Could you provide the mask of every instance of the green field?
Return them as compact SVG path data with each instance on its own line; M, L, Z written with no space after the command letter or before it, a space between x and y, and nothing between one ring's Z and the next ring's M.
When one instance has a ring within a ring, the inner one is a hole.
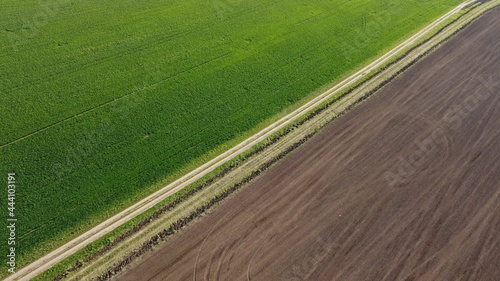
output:
M17 185L16 202L18 261L23 264L59 245L159 187L158 183L197 164L232 140L242 136L313 92L372 59L458 4L461 0L385 0L247 1L153 0L23 1L3 0L0 15L0 171L6 185L7 172L15 172ZM7 215L6 199L2 199L1 214L4 219ZM5 258L7 243L1 243L1 254ZM7 230L2 226L1 237L7 237Z

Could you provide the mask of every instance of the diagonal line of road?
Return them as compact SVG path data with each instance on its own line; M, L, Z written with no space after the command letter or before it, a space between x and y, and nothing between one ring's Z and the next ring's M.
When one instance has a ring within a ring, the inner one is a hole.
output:
M401 51L423 37L430 31L457 13L464 7L476 1L469 0L456 7L399 45L365 67L297 109L239 144L166 186L110 218L76 238L16 272L4 280L29 280L37 276L51 267L124 224L130 220L143 213L172 195L198 180L252 147L303 116L335 95L358 81L368 73L383 65Z

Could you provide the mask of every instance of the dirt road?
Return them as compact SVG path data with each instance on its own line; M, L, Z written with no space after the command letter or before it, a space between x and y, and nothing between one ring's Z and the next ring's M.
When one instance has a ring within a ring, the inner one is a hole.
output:
M474 0L469 0L461 4L429 25L390 51L330 89L326 91L289 114L232 148L204 164L182 177L112 217L107 219L100 224L34 262L24 267L5 280L29 280L33 278L107 234L158 204L167 198L203 177L254 146L306 114L341 91L359 81L365 74L380 67L395 57L398 53L427 35L431 30L450 18L457 13ZM22 138L27 138L48 128L48 127ZM22 139L18 139L1 147L6 146ZM66 122L75 116L61 122Z
M496 280L500 274L500 132L500 8L495 8L463 31L444 46L416 65L374 97L333 123L262 177L209 214L166 242L161 248L121 275L116 280L390 280Z

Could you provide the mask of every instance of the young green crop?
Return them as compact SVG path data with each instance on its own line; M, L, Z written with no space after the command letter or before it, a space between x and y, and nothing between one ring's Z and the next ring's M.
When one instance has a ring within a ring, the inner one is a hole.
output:
M0 15L1 32L0 59L0 169L2 176L14 171L17 175L18 259L23 264L59 245L158 187L157 183L190 165L229 141L244 134L309 94L371 59L461 2L457 0L418 1L414 0L288 1L202 1L198 0L176 1L147 0L143 1L26 1L22 4L9 0L4 2ZM5 242L0 249L5 252Z

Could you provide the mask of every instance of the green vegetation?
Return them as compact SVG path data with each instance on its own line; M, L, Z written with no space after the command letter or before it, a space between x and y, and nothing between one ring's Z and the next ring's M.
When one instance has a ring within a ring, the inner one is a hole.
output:
M230 141L239 138L314 91L374 57L461 2L457 0L423 1L419 0L285 1L201 1L197 0L175 1L146 0L142 1L93 0L85 1L23 1L5 0L0 11L0 133L0 172L5 178L8 172L15 172L17 184L16 202L18 262L25 264L152 191L168 180L217 152ZM1 214L5 218L7 209L2 203ZM1 252L6 253L6 243L1 243ZM8 235L3 227L1 237Z

